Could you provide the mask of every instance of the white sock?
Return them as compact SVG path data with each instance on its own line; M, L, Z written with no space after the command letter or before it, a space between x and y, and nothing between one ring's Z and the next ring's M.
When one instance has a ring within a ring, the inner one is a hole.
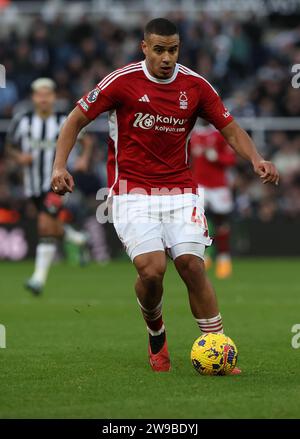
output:
M65 236L64 234L64 236L66 240L79 246L84 244L87 242L87 238L85 233L79 232L69 225L64 225Z
M150 335L155 336L161 335L164 331L165 333L165 328L164 323L161 328L158 330L157 331L153 330L147 326L147 330Z
M212 318L206 319L196 319L196 321L202 333L211 333L209 332L216 333L223 333L223 326L221 314L219 313L218 315Z
M35 269L31 279L36 282L43 284L46 282L47 276L51 265L54 259L56 251L57 246L54 240L51 242L45 242L41 241L37 246L36 250L35 265Z

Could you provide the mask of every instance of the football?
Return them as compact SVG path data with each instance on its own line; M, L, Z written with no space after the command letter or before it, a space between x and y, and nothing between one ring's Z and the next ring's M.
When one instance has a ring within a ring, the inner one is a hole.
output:
M218 333L207 333L196 339L192 347L191 354L191 361L196 371L202 375L226 375L230 374L236 365L238 356L237 348L234 342L229 337L224 334Z

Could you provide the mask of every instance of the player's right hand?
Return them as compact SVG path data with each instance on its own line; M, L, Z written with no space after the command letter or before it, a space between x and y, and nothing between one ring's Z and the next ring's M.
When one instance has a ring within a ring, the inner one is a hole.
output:
M52 189L56 194L63 195L68 192L73 192L74 185L74 181L72 175L64 168L60 169L54 169L53 172L51 181L51 185Z
M27 166L31 164L33 160L33 158L31 154L25 153L20 153L17 157L17 162L22 166Z

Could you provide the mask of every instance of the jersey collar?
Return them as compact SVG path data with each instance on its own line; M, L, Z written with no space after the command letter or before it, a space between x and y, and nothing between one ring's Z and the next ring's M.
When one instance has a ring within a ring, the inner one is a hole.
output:
M179 67L180 66L176 63L172 77L171 77L167 79L161 79L153 77L149 72L146 66L146 62L144 59L142 62L142 68L145 75L149 80L156 83L167 84L171 83L172 82L176 79L178 73Z

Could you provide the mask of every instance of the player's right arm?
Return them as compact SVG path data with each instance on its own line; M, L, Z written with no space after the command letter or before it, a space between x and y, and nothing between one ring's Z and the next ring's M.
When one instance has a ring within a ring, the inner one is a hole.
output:
M51 184L52 190L58 194L63 195L67 192L72 192L74 187L74 182L73 178L66 168L67 160L70 153L75 143L80 130L87 125L100 114L115 108L118 104L118 95L120 92L116 81L110 81L110 85L102 88L99 85L88 93L77 102L77 105L69 115L63 125L58 138L56 153L53 169Z

